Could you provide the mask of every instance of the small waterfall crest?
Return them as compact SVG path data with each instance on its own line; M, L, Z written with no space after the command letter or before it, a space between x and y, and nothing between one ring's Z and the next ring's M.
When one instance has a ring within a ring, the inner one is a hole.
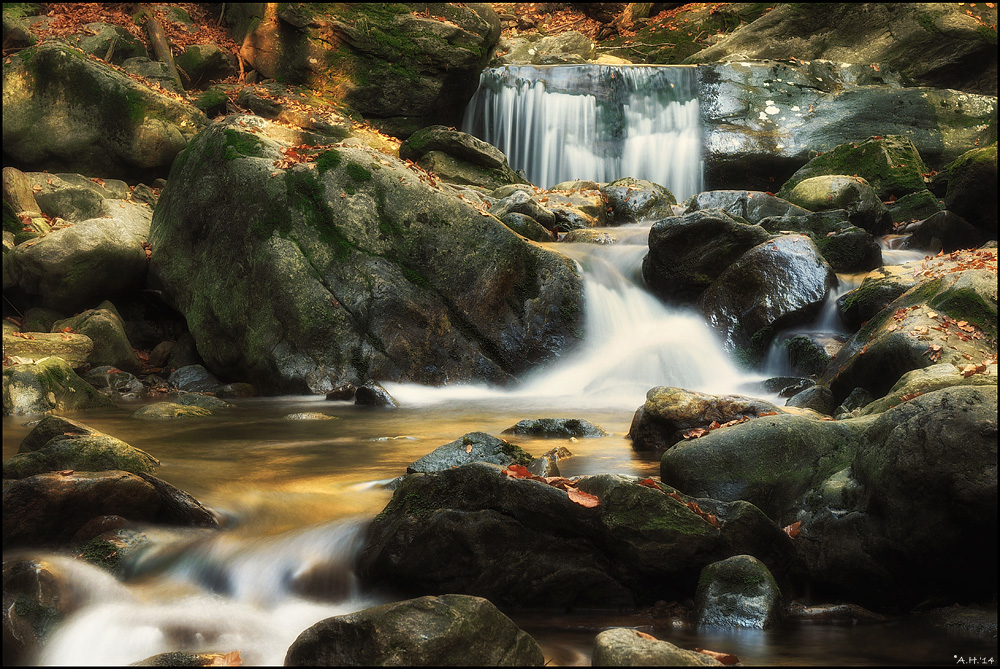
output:
M462 129L502 149L512 168L524 170L529 180L545 189L563 181L579 179L607 182L623 177L643 178L667 187L679 201L703 190L702 146L696 68L680 66L570 65L550 66L521 66L489 68L482 73L479 87L467 107Z

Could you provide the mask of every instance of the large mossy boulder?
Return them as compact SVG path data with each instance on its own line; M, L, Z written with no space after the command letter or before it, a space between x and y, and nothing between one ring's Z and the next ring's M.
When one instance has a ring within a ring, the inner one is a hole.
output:
M628 436L632 439L634 450L660 450L668 448L690 436L689 431L702 429L707 430L714 423L718 425L780 412L776 406L768 402L754 398L740 395L717 396L676 387L660 386L647 391L645 403L637 409L633 417Z
M766 230L734 217L722 209L702 209L677 217L670 217L656 221L649 232L649 252L643 260L642 271L647 285L660 297L672 301L691 303L728 267L750 249L771 237Z
M967 385L997 385L997 364L986 365L972 373L965 373L952 363L938 363L928 367L913 370L903 375L884 397L870 402L860 409L860 415L867 415L881 413L919 395L949 387ZM962 367L968 370L968 364Z
M720 661L706 654L683 649L669 642L660 640L634 629L628 628L613 628L600 632L595 639L591 666L600 667L657 666L723 666Z
M436 125L420 129L403 142L399 149L399 158L406 160L411 160L445 181L452 183L480 186L492 190L507 184L527 182L511 169L504 154L498 149L472 135L443 126Z
M25 361L36 362L51 356L60 357L75 369L87 364L88 359L94 347L94 342L86 335L74 333L25 332L13 331L9 333L5 331L3 337L3 353L5 357L11 356Z
M809 237L802 235L780 235L751 249L719 275L699 299L699 307L711 325L723 336L723 342L728 350L735 350L741 359L752 362L762 357L776 329L793 325L809 318L819 311L830 287L836 285L836 275Z
M114 403L77 375L66 361L58 357L49 357L32 364L17 364L3 368L3 415L45 414L55 411L80 410L114 407Z
M164 177L175 157L206 124L206 116L195 107L158 93L101 62L63 43L50 41L18 52L5 60L3 68L3 132L4 152L24 167L133 179Z
M886 67L877 72L870 66L875 60L789 61L785 50L775 60L746 60L703 64L698 67L702 118L705 129L705 177L708 188L747 188L764 191L776 189L820 152L823 160L843 144L849 149L864 143L865 138L901 136L913 143L924 163L936 170L978 143L981 147L995 139L996 94L970 94L944 88L902 87L901 77ZM907 185L898 196L923 189L922 177L913 159L884 162L884 156L875 155L877 169L889 177L905 173ZM820 174L855 174L866 179L879 195L889 200L876 173L869 171L860 160L823 170ZM857 11L845 4L846 11Z
M874 136L860 142L849 142L841 144L813 158L790 177L777 194L782 197L787 197L798 188L802 182L821 176L849 175L861 178L874 190L878 200L888 200L892 197L901 198L907 195L925 190L924 174L929 172L910 138L903 136Z
M542 666L545 658L537 642L485 599L459 594L447 594L391 603L320 621L300 634L288 649L285 666Z
M250 117L232 117L205 130L177 160L153 217L151 272L185 317L205 365L220 377L241 379L269 392L326 392L349 381L360 386L367 378L435 384L465 380L504 381L561 352L575 340L582 315L582 282L574 263L565 256L530 243L452 192L433 186L399 160L363 147L326 148L310 162L277 168L287 143L272 137L271 123Z
M992 146L970 150L945 167L942 171L947 173L947 189L945 195L945 205L948 210L957 214L981 231L990 239L997 239L997 145L995 141Z
M869 318L863 327L849 339L828 366L818 383L829 386L839 404L854 388L862 387L877 398L883 396L907 372L943 361L961 367L971 363L979 364L996 355L996 285L995 250L971 250L911 263L901 267L917 273L918 282Z
M674 445L662 455L660 470L662 481L692 495L725 501L744 500L752 503L778 522L785 522L795 500L811 488L849 464L857 446L859 423L850 421L825 421L794 415L776 415L757 418L728 427L715 429L698 438Z
M777 526L753 506L742 502L727 504L698 498L699 514L687 504L695 501L668 487L617 475L584 476L573 484L581 491L598 498L597 506L578 504L567 491L539 481L510 477L497 465L474 463L429 474L412 474L403 479L386 508L374 520L358 565L363 579L370 585L387 587L410 596L446 591L482 596L504 608L620 607L693 594L700 569L710 562L743 552L756 555L773 570L786 570L791 542ZM716 525L706 517L714 514Z
M41 420L25 438L16 454L3 462L3 479L19 479L55 470L70 470L93 471L118 470L134 473L153 473L159 461L147 453L116 438L62 418L50 416ZM57 429L62 431L54 435Z
M892 218L887 209L873 189L863 178L843 175L822 175L802 180L784 196L788 201L815 212L829 210L843 210L847 212L849 221L854 225L876 235L886 234L892 227Z
M794 542L805 572L819 592L877 607L905 606L940 597L949 601L987 599L996 588L997 454L997 390L995 386L967 387L942 388L910 399L876 417L863 419L869 422L851 466L833 475L802 497L798 516L802 530Z
M791 52L806 63L820 59L840 63L879 64L883 70L895 69L920 86L932 86L991 95L996 95L996 39L988 24L996 25L996 9L979 4L973 13L961 5L860 3L844 4L831 3L821 5L781 4L754 21L687 59L688 63L709 63L722 60L784 58Z
M611 211L610 225L619 225L659 219L674 214L671 205L677 204L674 195L665 187L647 180L625 177L609 183L601 187L600 192Z
M241 48L241 56L265 77L307 86L312 90L343 101L384 132L404 138L421 127L437 123L457 126L465 105L477 87L479 74L491 56L500 32L499 22L490 4L441 3L425 14L422 5L358 3L325 6L301 4L278 8L250 5L229 15L232 22L250 24Z

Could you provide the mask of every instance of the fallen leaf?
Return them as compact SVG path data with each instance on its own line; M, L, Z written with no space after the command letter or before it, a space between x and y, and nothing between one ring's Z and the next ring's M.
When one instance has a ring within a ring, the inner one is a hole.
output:
M730 654L713 651L700 648L695 648L696 652L704 654L715 659L725 665L734 665L739 663L740 661L737 656Z
M73 474L75 470L67 469L69 470L61 470L57 472L59 475L64 476L68 476Z
M472 452L472 446L471 444L467 444L465 448L465 451L467 454Z
M593 495L579 490L575 488L567 488L566 492L567 492L570 500L585 507L590 508L597 507L599 504L599 499Z
M654 640L654 641L658 640L657 638L647 633L636 630L636 633L639 637L650 640Z
M529 478L533 475L523 465L511 464L504 471L507 475L516 478Z
M644 479L639 481L640 485L658 490L660 490L659 486L650 478Z
M789 537L793 539L799 534L801 530L802 521L797 521L785 527L784 526L783 530Z
M225 654L212 654L212 659L208 666L242 666L243 662L239 651L233 651Z

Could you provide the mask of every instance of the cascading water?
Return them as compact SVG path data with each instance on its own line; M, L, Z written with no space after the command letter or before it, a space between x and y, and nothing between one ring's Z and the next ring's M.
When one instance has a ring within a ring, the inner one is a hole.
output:
M582 179L605 182L628 176L665 185L680 201L703 190L700 122L696 68L673 66L565 65L534 67L525 65L491 68L482 73L479 87L467 108L462 129L502 149L513 169L523 169L529 180L545 189L565 180Z

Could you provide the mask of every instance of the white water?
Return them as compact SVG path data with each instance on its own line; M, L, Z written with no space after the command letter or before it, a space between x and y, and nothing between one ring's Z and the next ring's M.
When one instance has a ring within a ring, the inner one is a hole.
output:
M646 179L667 187L679 201L703 190L700 118L696 70L688 67L573 65L565 66L506 66L483 71L479 87L467 108L462 129L502 149L513 169L522 169L533 183L545 189L566 180L580 179L608 182L625 176Z

